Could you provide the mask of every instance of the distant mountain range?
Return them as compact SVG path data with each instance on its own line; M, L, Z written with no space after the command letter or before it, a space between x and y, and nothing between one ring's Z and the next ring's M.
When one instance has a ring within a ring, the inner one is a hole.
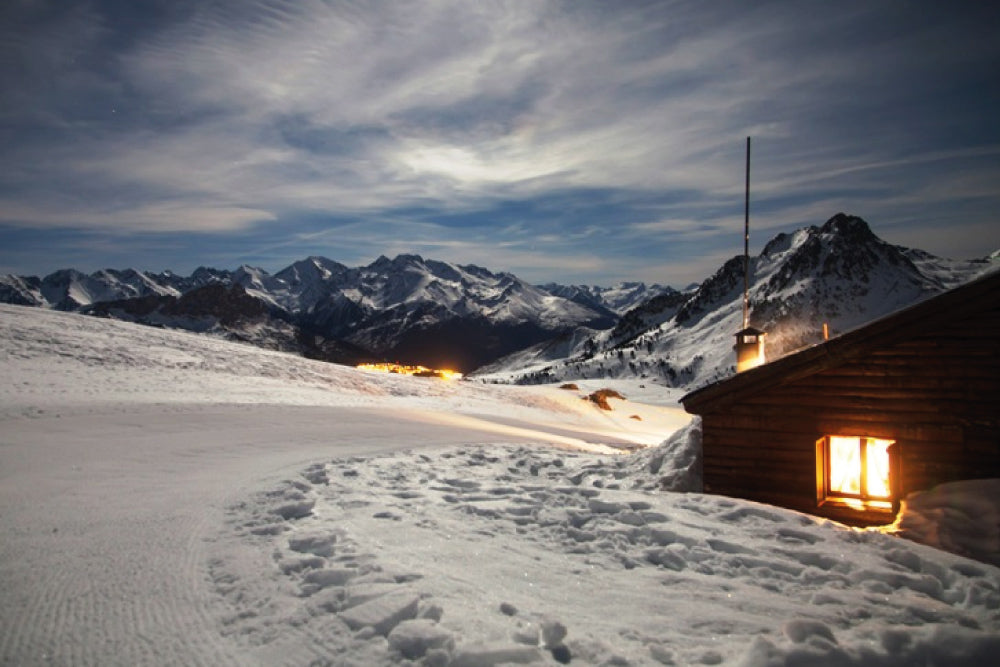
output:
M200 268L189 276L110 269L87 274L68 268L43 277L0 275L0 302L59 309L165 327L202 332L339 363L388 360L470 372L486 380L527 383L602 377L633 377L671 386L692 387L733 373L733 335L742 325L743 257L734 257L700 285L681 291L656 284L624 283L614 287L531 285L509 273L495 273L478 266L453 264L402 254L393 259L381 257L368 266L352 268L322 257L308 257L274 274L245 265L234 271ZM751 263L751 324L768 332L768 354L774 357L820 340L823 322L839 333L1000 267L998 256L959 262L888 244L874 235L863 219L838 213L821 227L812 226L774 237Z
M767 356L772 359L822 340L824 322L833 336L1000 268L999 253L981 259L961 261L938 258L926 252L894 246L878 238L863 219L839 213L820 227L812 226L772 238L759 256L751 257L750 325L767 332ZM477 371L477 375L486 380L523 383L550 382L603 377L636 378L670 386L692 388L723 378L734 373L734 334L742 328L742 297L744 281L744 257L732 257L712 276L695 289L683 292L668 290L623 314L616 326L607 330L579 329L518 352Z
M261 269L243 266L234 271L200 268L187 277L170 273L106 270L85 274L69 268L44 277L0 276L0 302L45 307L214 334L275 349L294 351L316 358L345 363L385 359L468 371L515 351L581 326L605 328L615 325L619 309L634 306L651 292L641 282L605 292L610 296L606 304L598 289L565 288L570 298L531 285L508 273L493 273L481 267L427 260L415 255L401 255L393 259L381 257L366 267L351 268L323 257L309 257L272 275Z
M666 292L676 292L673 288L656 284L648 285L642 282L624 282L611 287L580 285L567 286L554 283L549 283L538 286L543 290L551 294L565 298L588 307L611 310L619 316L654 297L658 296Z

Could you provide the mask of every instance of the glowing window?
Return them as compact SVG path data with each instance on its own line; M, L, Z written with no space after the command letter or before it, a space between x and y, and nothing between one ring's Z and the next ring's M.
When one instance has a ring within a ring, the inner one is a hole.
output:
M881 509L890 508L893 496L891 447L895 444L893 440L856 436L827 436L817 442L817 494L819 502L840 501L855 507Z

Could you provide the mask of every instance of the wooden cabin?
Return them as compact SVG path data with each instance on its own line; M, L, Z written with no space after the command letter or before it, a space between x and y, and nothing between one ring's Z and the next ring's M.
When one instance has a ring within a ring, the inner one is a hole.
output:
M703 418L703 475L705 492L755 500L859 525L890 524L906 494L949 481L1000 476L1000 272L996 272L830 340L690 393L681 399L686 410Z

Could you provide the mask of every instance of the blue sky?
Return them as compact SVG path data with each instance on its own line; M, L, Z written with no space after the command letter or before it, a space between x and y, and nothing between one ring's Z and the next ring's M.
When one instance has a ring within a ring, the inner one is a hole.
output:
M703 279L742 248L744 139L752 135L752 247L756 251L776 233L823 222L839 211L863 216L885 240L955 258L981 257L1000 247L1000 5L989 2L604 2L342 1L159 0L5 0L0 15L0 273L45 274L62 267L190 271L200 265L232 269L244 263L274 271L308 255L322 255L352 266L404 252L509 271L531 281L606 284L629 279L680 285Z

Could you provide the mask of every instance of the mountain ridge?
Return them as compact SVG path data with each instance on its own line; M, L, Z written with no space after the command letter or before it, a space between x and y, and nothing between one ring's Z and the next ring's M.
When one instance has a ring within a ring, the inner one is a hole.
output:
M539 289L507 272L494 273L476 265L458 265L404 253L392 259L382 256L366 266L352 268L320 256L307 257L274 274L245 264L232 271L200 267L186 277L168 271L158 274L106 269L89 274L66 268L43 277L0 276L0 301L75 311L209 333L314 355L332 346L338 351L333 360L349 363L385 358L412 363L447 365L465 371L578 326L610 327L616 322L616 313L599 304L585 305ZM200 300L204 304L192 315L193 302ZM299 349L311 336L316 343ZM216 310L203 306L214 301Z
M768 358L775 358L820 341L825 323L835 335L999 268L997 254L978 260L946 260L922 251L895 246L878 238L862 218L838 212L823 224L776 235L756 257L751 257L750 325L767 332ZM575 342L560 349L563 358L554 358L550 343L523 350L478 371L475 375L487 381L526 383L582 380L600 377L622 377L688 389L721 379L734 373L733 335L742 327L744 257L735 255L690 293L665 294L625 313L614 329L563 335L562 340Z
M727 376L732 370L732 335L741 327L744 258L733 256L702 283L680 291L660 285L635 282L608 287L548 284L536 287L508 273L402 254L391 259L383 255L367 266L351 267L315 254L272 274L247 264L230 271L199 266L191 275L106 269L89 274L65 268L45 277L0 275L0 301L82 312L154 325L199 331L340 363L389 360L469 371L486 380L525 383L626 376L674 387L688 388ZM818 341L825 323L837 334L1000 267L1000 252L978 260L949 260L882 241L860 217L838 213L822 224L775 235L751 261L751 324L768 332L769 356L781 355Z

